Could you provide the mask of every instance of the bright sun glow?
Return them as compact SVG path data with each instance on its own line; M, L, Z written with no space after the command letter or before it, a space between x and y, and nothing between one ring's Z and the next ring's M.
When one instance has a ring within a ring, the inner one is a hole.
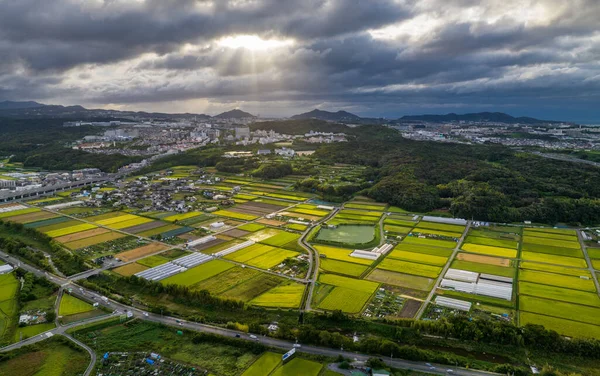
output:
M266 40L254 35L238 35L223 38L218 41L218 45L225 47L234 49L243 48L250 50L267 50L292 45L294 41L289 39L285 40L269 39Z

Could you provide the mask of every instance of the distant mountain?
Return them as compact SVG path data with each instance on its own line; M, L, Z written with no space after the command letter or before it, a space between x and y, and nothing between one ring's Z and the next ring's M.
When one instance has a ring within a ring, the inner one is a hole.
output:
M4 101L0 102L0 110L24 109L40 107L44 106L44 105L34 101L24 101L20 102L16 101Z
M497 112L483 112L479 113L469 113L460 115L460 114L451 113L444 115L416 115L404 116L398 120L401 122L411 122L415 121L434 122L440 123L465 121L468 122L493 122L510 124L514 124L518 123L523 124L562 123L558 121L542 120L529 117L514 117L505 113Z
M226 112L224 112L215 116L215 118L224 119L234 119L251 118L255 118L256 116L238 109L234 109Z
M312 111L292 116L291 119L297 120L302 119L316 119L328 121L347 122L359 122L363 120L363 118L351 113L344 111L331 112L322 110L314 109Z

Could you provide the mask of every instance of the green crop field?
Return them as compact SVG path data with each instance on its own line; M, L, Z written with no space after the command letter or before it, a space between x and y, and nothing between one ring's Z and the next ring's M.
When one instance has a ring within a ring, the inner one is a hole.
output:
M284 246L291 242L295 242L301 237L298 234L289 232L281 232L276 235L260 241L261 243L270 245L278 247Z
M115 223L108 226L109 227L113 229L124 229L126 228L135 226L146 223L153 222L154 220L150 218L142 217L138 217L132 219Z
M436 256L427 254L417 253L404 251L395 250L388 255L388 258L390 258L408 261L432 265L441 266L445 265L448 259L447 257Z
M55 218L49 221L45 220L29 224L25 227L32 227L37 229L38 231L46 233L52 231L62 229L81 224L82 222L75 220L68 220L64 221L64 216L59 218Z
M538 253L525 251L521 251L521 258L528 261L541 262L560 265L582 268L587 267L587 263L584 259L580 258L569 257Z
M282 355L277 353L269 352L265 352L241 375L244 376L260 376L269 375L281 362Z
M529 296L519 296L519 307L520 311L535 313L555 317L581 322L596 325L600 325L600 309L598 308L563 302L545 299Z
M268 245L260 244L254 244L249 246L229 254L224 256L225 259L231 260L242 263L245 263L254 258L269 252L277 248Z
M469 243L483 245L507 248L518 249L518 242L516 241L504 239L500 239L484 237L478 237L469 235L466 239L464 243Z
M120 238L125 237L125 235L117 232L110 232L94 236L88 237L78 240L70 242L64 243L66 247L72 250L76 250L82 248Z
M544 285L521 281L519 284L519 294L555 300L577 304L585 305L600 308L600 297L595 293L581 291L563 288L561 287Z
M405 235L411 232L412 231L412 227L407 227L396 225L384 224L384 231Z
M463 233L453 232L443 231L439 230L423 228L419 227L415 227L412 232L413 233L427 234L436 235L455 238L460 238L462 234Z
M86 223L82 223L77 225L47 232L46 231L46 235L53 238L62 236L70 234L84 231L96 228L98 227L94 225Z
M527 228L523 230L523 235L527 237L534 236L532 237L537 237L553 239L560 240L573 241L578 242L578 238L577 238L576 234L561 234L549 232L532 231L532 229L527 229Z
M261 273L256 276L241 283L226 291L219 296L239 300L246 302L251 300L273 288L281 284L285 280L282 278L277 276L264 273Z
M262 273L254 269L253 269L236 266L225 271L213 277L203 281L193 286L193 290L206 290L213 294L218 295L252 278L261 274Z
M345 277L331 274L321 274L319 277L319 282L330 285L342 287L371 294L376 291L379 285L378 283Z
M280 285L273 288L253 299L249 302L250 304L264 307L299 308L304 293L305 285L297 283L291 283L286 285Z
M600 248L587 248L587 252L590 258L595 259L600 259Z
M63 294L61 300L58 314L61 316L65 316L83 313L88 312L94 310L94 307L90 304L86 302L67 294Z
M379 268L396 272L431 278L436 278L443 268L435 266L421 264L417 263L409 262L386 258L378 265L378 269Z
M153 255L155 256L150 256L137 261L137 265L138 264L151 268L164 264L170 261L170 260L166 258L159 255Z
M299 358L295 358L290 361L281 367L276 369L271 375L272 376L317 376L321 372L322 364L312 361Z
M167 278L160 282L165 285L172 284L187 286L192 286L202 281L212 277L229 269L234 267L236 265L220 260L213 260L192 268L186 271Z
M270 251L254 258L248 261L247 260L247 264L253 266L263 269L269 269L281 263L288 258L296 257L299 253L294 251L290 251L285 249L279 248L275 248Z
M577 277L530 270L522 269L519 273L519 280L529 282L542 284L567 288L584 291L596 292L596 289L593 280L588 280Z
M538 314L520 311L519 316L521 325L532 324L542 325L547 329L553 330L565 336L594 338L595 339L600 338L600 326L572 321Z
M308 226L300 224L291 223L284 226L289 229L303 232L304 231L308 228Z
M356 203L346 203L348 204L344 204L344 208L355 209L366 210L381 211L385 211L386 206L384 205L379 206L379 205L362 204Z
M426 238L421 238L413 236L408 236L404 238L402 243L422 245L425 246L430 246L446 248L454 249L456 246L456 242L452 241Z
M353 215L360 216L373 217L378 219L381 217L382 213L378 211L365 211L361 210L343 209L340 213L344 215Z
M201 212L192 211L192 212L185 213L173 215L162 218L164 220L170 222L179 221L203 215L203 213Z
M321 227L316 236L312 239L315 241L332 242L349 245L358 244L364 244L372 242L376 238L375 227L370 225L340 225L335 228L331 228Z
M374 262L371 260L364 259L352 257L348 256L354 251L350 249L326 246L316 245L314 247L321 255L325 255L327 259L332 259L365 265L370 265Z
M241 230L252 232L256 232L256 231L264 229L266 226L261 224L253 223L249 223L236 227Z
M394 219L389 217L385 217L384 224L406 227L413 228L416 224L416 222L406 220Z
M357 277L361 275L366 271L368 267L363 265L341 261L325 258L320 260L319 267L324 271L333 273L342 274L354 277Z
M513 267L507 267L501 266L461 260L455 260L451 263L451 268L489 274L506 277L513 278L515 277L516 269Z
M558 234L567 235L576 235L576 231L571 229L565 229L545 228L527 228L523 231L533 232L544 233Z
M406 251L410 252L428 254L437 256L448 257L452 255L453 251L452 249L436 247L419 245L415 244L401 243L394 248L394 251Z
M466 226L440 223L433 222L421 221L418 225L419 228L424 228L443 231L448 232L458 233L462 234Z
M473 244L463 244L461 248L468 252L487 255L494 256L509 258L516 258L517 254L517 250L513 249L497 247L483 245Z
M522 251L536 252L544 254L549 254L561 256L576 257L583 257L582 249L566 248L547 246L536 244L524 243L522 246Z
M359 313L373 294L368 292L359 291L348 288L336 286L321 302L318 306L319 308L327 310L340 310L347 313Z
M400 273L379 269L375 269L368 275L366 279L371 281L378 282L390 285L408 288L409 289L424 291L430 291L433 287L435 280L431 278L422 277Z
M246 220L250 221L259 218L259 216L254 215L235 212L227 210L219 210L212 213L213 214L219 216L235 219Z
M536 244L546 246L550 246L564 248L568 248L579 249L580 247L579 242L575 241L561 240L545 238L526 236L524 239L524 243L531 244Z
M94 220L94 222L104 226L109 226L117 223L120 222L141 218L137 216L132 214L121 214L121 215L104 219L98 220ZM93 219L88 219L91 220Z
M591 273L587 270L559 266L553 265L541 264L533 262L525 261L521 261L520 268L540 271L573 276L579 277L580 276L585 276L591 279L592 277Z
M27 209L23 209L0 213L0 219L4 218L8 218L9 221L11 217L41 211L40 209L36 208L25 208Z
M319 210L307 209L297 208L288 209L289 212L304 214L321 217L328 215L330 213L327 211Z

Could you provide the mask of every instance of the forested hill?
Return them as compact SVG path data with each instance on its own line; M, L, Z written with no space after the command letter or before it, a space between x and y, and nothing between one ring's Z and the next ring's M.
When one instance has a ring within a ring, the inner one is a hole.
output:
M299 119L297 120L287 120L275 121L257 122L250 125L250 129L253 131L258 130L272 130L281 134L291 134L295 135L307 133L311 131L320 132L347 133L351 128L348 127L342 124L334 123L316 119Z
M492 122L510 124L543 124L562 123L558 121L548 120L542 120L529 117L514 117L505 113L497 112L483 112L479 113L475 113L459 114L451 113L444 115L407 115L399 119L400 122L418 121L422 121L439 123L464 121L469 122Z
M317 150L314 156L330 162L360 164L372 167L376 183L365 192L369 197L413 211L426 212L436 209L448 209L455 217L502 222L514 222L526 220L543 223L569 223L600 224L600 172L597 167L547 159L524 153L520 153L499 145L469 145L415 141L404 139L393 130L377 126L362 126L351 131L358 136L350 142L327 145Z

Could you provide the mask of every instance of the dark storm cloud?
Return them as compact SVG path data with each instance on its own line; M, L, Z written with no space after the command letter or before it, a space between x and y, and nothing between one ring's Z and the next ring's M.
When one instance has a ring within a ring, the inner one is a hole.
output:
M133 1L119 0L19 0L0 0L0 99L44 99L52 103L58 97L98 105L113 103L151 103L192 100L202 98L221 103L249 100L260 102L285 101L304 105L308 103L331 103L346 108L357 108L368 114L413 108L508 108L532 106L534 112L553 104L577 109L600 99L600 3L596 0L574 0L567 3L557 0L369 0L232 0L228 1L164 0ZM267 50L225 47L218 43L221 38L236 35L255 35L265 40L291 40L294 44Z

